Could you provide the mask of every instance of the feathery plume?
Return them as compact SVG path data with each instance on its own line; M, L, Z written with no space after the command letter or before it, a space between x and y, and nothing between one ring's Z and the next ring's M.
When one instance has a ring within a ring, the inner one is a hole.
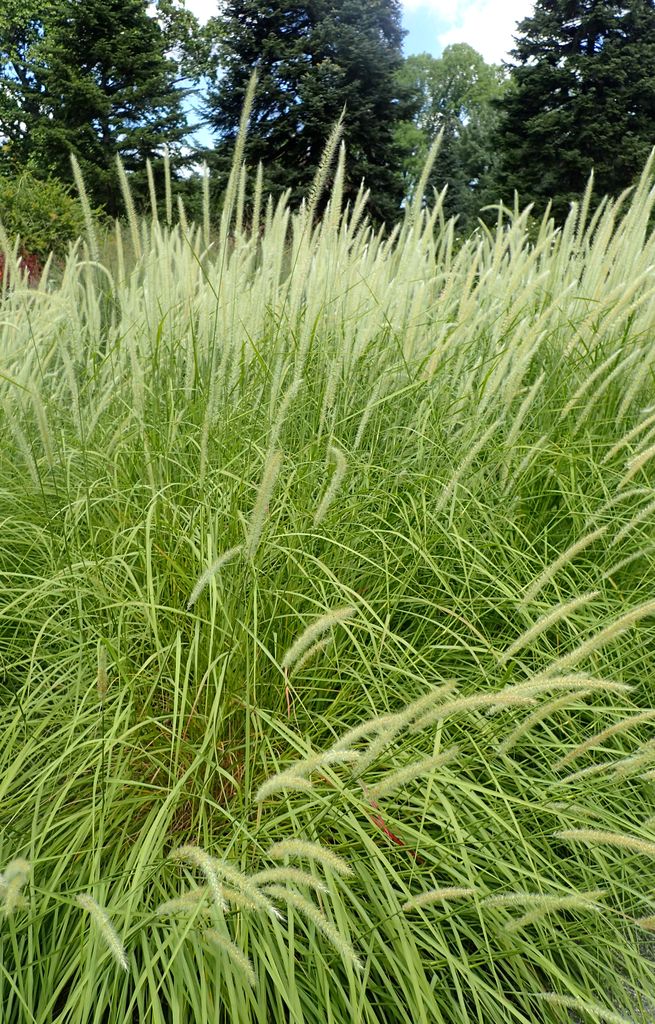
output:
M234 558L242 551L242 545L237 545L223 552L205 571L198 579L189 597L187 604L187 610L191 609L209 582L213 579L223 566Z
M605 1008L598 1004L572 997L550 992L536 993L535 997L552 1005L574 1010L594 1018L602 1024L634 1024L634 1022L611 1010Z
M335 466L330 483L315 513L313 522L315 528L322 522L330 507L347 471L347 461L342 451L335 446L329 446L329 452L330 456L334 462Z
M619 441L614 444L601 461L601 465L606 463L624 447L628 445L635 438L655 422L655 413L652 413L624 435Z
M302 791L310 791L314 788L311 780L305 777L288 772L284 772L274 776L265 781L259 788L255 796L255 803L262 803L271 796L277 793L289 790Z
M560 839L583 842L595 845L608 845L638 853L651 857L655 857L655 843L631 835L601 830L587 829L571 829L557 832L555 836Z
M164 902L158 905L155 912L158 916L174 916L180 912L195 911L211 913L211 908L208 904L212 901L212 896L207 887L203 886L192 889L180 896Z
M640 927L646 930L651 931L655 931L655 916L649 916L645 917L634 919L634 923Z
M648 744L634 754L613 761L597 763L575 772L559 780L559 785L567 785L582 778L587 778L594 775L607 773L617 777L625 777L639 770L646 764L652 762L654 755L653 744Z
M146 171L148 188L150 205L150 215L154 223L157 223L158 219L157 198L153 171L150 159L146 159Z
M330 750L343 750L350 749L354 743L366 738L372 733L379 733L384 732L398 719L398 715L390 714L367 720L344 733L333 745Z
M592 544L607 532L608 526L604 525L582 537L567 549L544 570L526 589L522 599L523 603L531 601L547 583L551 581L558 571L571 561L578 554Z
M298 868L287 866L284 867L265 869L253 875L250 880L256 885L265 886L281 883L291 883L310 888L323 893L328 892L327 885L308 872Z
M346 750L346 751L331 749L296 762L286 771L280 772L266 780L259 789L255 798L256 802L261 802L273 793L287 789L297 789L306 790L312 788L312 784L307 777L314 771L335 764L358 761L360 755L355 751Z
M319 162L309 193L306 215L307 223L311 226L318 202L325 187L333 160L339 146L343 132L343 123L344 113L343 111L331 131Z
M356 778L360 777L383 754L400 731L406 727L406 718L401 714L389 716L390 720L389 725L384 729L379 731L377 736L361 754L357 764L356 769L353 773Z
M375 785L371 787L368 792L370 797L375 800L379 799L421 777L429 774L436 769L445 766L457 757L459 750L458 746L453 746L440 754L409 764L386 775Z
M140 259L142 255L142 250L138 219L132 193L126 173L122 162L118 154L116 157L116 167L121 191L127 215L134 256L135 258Z
M579 608L587 604L599 596L600 591L594 591L582 595L568 602L558 605L542 616L504 651L500 659L501 665L506 661L553 625L570 615Z
M332 637L331 635L319 640L310 647L294 664L289 672L289 676L293 676L300 672L307 664L330 644Z
M163 155L164 176L165 196L165 210L166 222L169 227L172 225L172 180L170 154L169 147L165 145Z
M519 684L515 684L507 688L514 692L536 697L542 693L560 690L580 691L590 687L599 691L614 693L628 693L633 688L629 685L611 680L599 679L584 673L577 673L558 676L551 676L538 675Z
M314 903L293 890L288 889L282 886L270 886L268 890L270 894L297 910L310 920L314 925L328 940L344 959L350 961L356 968L361 969L361 963L349 941L344 938L333 924L325 916Z
M206 249L209 247L211 239L210 195L210 182L208 165L205 161L202 166L202 213L203 235L203 243Z
M100 253L93 215L84 179L78 162L74 154L70 153L70 159L75 183L78 193L83 214L90 256L92 260L96 262L100 261Z
M129 967L124 946L112 924L106 910L102 907L89 894L77 894L75 898L78 905L88 913L96 924L114 960L123 970L128 971Z
M23 907L25 903L22 890L28 879L31 871L30 862L23 858L16 858L8 863L4 871L0 876L0 896L2 900L5 917L11 916L15 910Z
M651 545L641 548L616 563L603 573L602 578L604 580L610 579L615 574L636 560L648 554L651 554L655 549L655 545Z
M189 845L183 845L171 851L168 855L170 859L187 863L192 865L200 870L206 879L209 890L216 906L225 911L227 907L217 873L215 861L207 852L200 847Z
M438 706L413 722L410 728L411 732L415 733L441 719L458 713L471 711L486 707L496 710L508 707L534 704L534 698L528 694L512 692L513 686L493 693L475 695L451 701Z
M655 719L655 709L649 709L627 717L588 738L569 752L553 766L557 771L579 757L590 749L602 743L607 739L613 736L624 732L639 724Z
M588 376L585 379L571 397L560 413L561 418L564 419L572 410L576 408L578 401L589 389L593 384L605 371L621 354L620 348L615 351L604 361Z
M249 523L244 552L245 556L249 559L253 558L258 548L268 511L268 507L283 461L283 455L281 451L272 451L266 462Z
M655 443L642 452L636 455L626 463L627 471L619 482L618 487L621 488L631 480L646 464L655 454Z
M616 546L635 528L643 521L651 516L655 510L655 500L649 503L633 516L617 533L612 539L610 543L610 547Z
M344 859L320 843L296 839L291 839L278 842L272 845L267 852L269 859L280 860L288 857L306 859L318 862L323 866L344 877L349 877L353 875L352 869Z
M321 616L309 625L286 652L282 660L282 669L288 671L294 664L314 643L321 635L333 626L346 621L355 615L356 609L351 606L330 611Z
M236 888L237 893L242 893L249 903L251 908L266 912L278 917L279 913L272 903L260 892L256 884L247 876L232 865L219 859L214 859L216 873L227 881L231 886ZM222 894L225 895L225 889Z
M403 725L409 724L413 720L419 717L423 712L428 710L437 704L443 704L445 698L456 692L457 680L447 680L442 683L432 687L424 694L405 707L405 709L393 717L402 720Z
M277 449L280 434L288 413L289 408L300 390L303 383L303 378L299 377L293 380L289 386L282 399L275 419L272 426L269 441L269 451L273 451Z
M506 927L507 932L519 931L537 922L550 913L572 910L597 911L602 909L597 903L605 894L603 890L598 890L587 893L582 893L558 896L553 894L544 894L535 899L533 909L509 922Z
M248 957L243 952L230 938L215 929L206 929L203 933L204 938L214 945L226 952L229 958L239 970L243 972L250 986L256 985L256 979L252 963Z
M571 667L593 652L600 649L616 637L631 627L643 618L655 613L655 600L643 604L626 613L600 631L589 638L570 652L554 661L547 672L543 673L544 677Z
M477 890L473 888L461 887L444 887L426 891L409 899L403 904L402 909L406 912L417 910L438 902L446 902L452 900L459 899L475 895Z

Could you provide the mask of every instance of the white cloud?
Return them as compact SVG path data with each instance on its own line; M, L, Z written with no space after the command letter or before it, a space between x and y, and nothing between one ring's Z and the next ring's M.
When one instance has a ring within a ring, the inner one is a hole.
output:
M488 62L499 62L504 59L508 59L508 51L514 46L513 37L516 32L516 23L532 13L534 5L530 0L478 0L480 1L458 4L459 10L452 26L438 36L438 41L442 47L459 42L466 42L483 55ZM432 6L428 0L423 5Z
M217 14L218 10L218 4L217 0L186 0L185 6L203 23L213 16Z
M404 7L410 10L415 10L421 8L429 10L441 17L450 21L455 19L460 11L466 4L459 0L401 0Z

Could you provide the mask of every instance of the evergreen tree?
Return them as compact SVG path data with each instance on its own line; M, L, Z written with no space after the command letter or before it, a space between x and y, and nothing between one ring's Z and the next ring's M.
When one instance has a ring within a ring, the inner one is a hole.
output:
M539 213L552 196L556 216L564 217L571 201L581 194L593 166L597 195L618 193L632 183L642 168L655 141L655 0L635 0L629 5L620 0L537 0L534 15L521 21L513 55L517 63L510 70L515 86L502 101L504 120L499 140L503 155L500 183L508 199L515 188L524 201L534 201Z
M53 3L49 0L5 0L0 7L0 174L18 174L27 164L31 153L30 143L32 130L42 115L45 87L42 79L43 65L39 57L43 44L46 23L53 10Z
M495 133L499 117L496 105L509 83L501 66L487 64L479 53L466 43L449 45L438 59L426 53L408 57L403 64L402 78L417 96L417 107L412 123L401 128L411 145L411 155L404 161L409 194L420 174L430 146L437 135L443 133L442 143L430 184L438 190L448 186L444 209L447 216L457 215L461 230L472 229L481 206L494 199L490 186L496 162Z
M253 68L258 70L258 86L246 149L246 161L253 167L261 160L265 169L265 186L277 195L289 186L295 200L305 193L311 181L331 129L345 107L345 129L348 175L345 198L353 198L363 177L371 191L370 211L377 219L390 220L397 216L403 195L400 147L395 128L407 113L407 90L398 83L402 35L399 0L294 0L227 0L215 25L220 34L217 73L209 92L207 119L219 138L213 163L224 176L234 142L247 83Z
M0 134L5 140L4 154L43 173L53 173L63 180L71 179L70 152L77 156L93 201L104 205L112 215L122 207L116 169L116 155L122 159L138 199L147 196L145 162L149 157L156 165L166 145L175 151L186 132L186 120L182 106L183 92L175 86L176 65L166 54L166 39L156 19L149 14L147 0L55 0L34 7L30 18L20 17L21 2L9 1L16 6L13 22L14 38L11 53L5 43L0 93L8 86L4 110L0 102Z

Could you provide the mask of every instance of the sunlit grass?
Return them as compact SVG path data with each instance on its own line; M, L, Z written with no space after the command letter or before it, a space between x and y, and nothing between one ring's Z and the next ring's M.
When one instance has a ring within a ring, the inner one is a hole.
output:
M652 1018L655 968L644 952L655 901L653 674L655 669L653 492L654 238L646 234L653 198L649 168L633 196L580 224L575 209L562 231L546 221L531 244L526 214L509 212L458 249L453 225L416 203L394 238L374 234L356 210L328 209L319 224L280 205L263 213L264 231L239 230L232 217L245 206L234 177L218 239L199 229L131 219L129 259L118 227L110 266L91 258L88 240L74 248L58 282L6 289L0 304L0 522L0 1018L5 1022L398 1022L451 1024Z

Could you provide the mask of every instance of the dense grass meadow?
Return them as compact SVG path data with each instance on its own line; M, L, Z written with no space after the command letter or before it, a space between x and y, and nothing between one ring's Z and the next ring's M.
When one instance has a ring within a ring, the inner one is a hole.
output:
M0 1016L1 1024L287 1024L516 1024L653 1021L655 897L655 237L648 231L655 199L652 164L634 191L593 209L587 196L558 230L548 218L535 227L527 211L499 210L497 226L463 241L439 209L415 203L392 234L367 226L364 198L342 211L343 153L332 139L334 168L328 205L316 216L327 161L308 203L297 212L263 202L256 175L234 174L216 223L189 224L167 189L164 214L139 220L132 209L108 240L95 238L93 220L62 268L49 267L37 288L6 274L0 304Z

